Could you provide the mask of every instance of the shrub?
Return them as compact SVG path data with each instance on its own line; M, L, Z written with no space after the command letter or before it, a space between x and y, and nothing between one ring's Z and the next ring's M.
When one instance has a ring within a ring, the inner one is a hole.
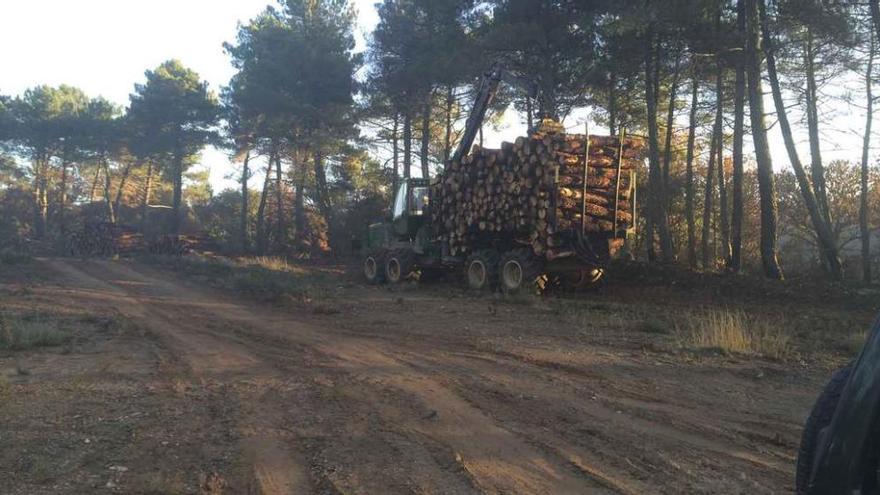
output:
M24 350L39 347L45 347L61 345L68 341L70 337L68 333L59 328L58 323L38 316L14 317L0 317L0 349L9 350Z

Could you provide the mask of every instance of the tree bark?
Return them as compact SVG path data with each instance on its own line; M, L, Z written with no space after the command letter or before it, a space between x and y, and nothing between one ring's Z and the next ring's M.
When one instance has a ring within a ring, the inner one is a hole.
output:
M685 211L687 226L687 239L688 261L689 265L692 269L697 267L696 240L695 207L694 180L694 163L698 100L699 80L695 72L693 79L691 100L686 158Z
M61 234L65 235L67 231L67 228L65 220L67 203L67 192L68 172L69 164L66 157L68 153L65 153L65 156L62 160L61 169L61 179L60 188L59 205L58 218Z
M817 103L817 88L815 76L815 65L814 42L812 31L808 28L804 55L806 71L806 99L808 132L811 156L811 176L818 208L827 225L832 225L831 217L827 195L822 158L821 154Z
M732 190L731 241L731 255L728 269L733 273L740 273L742 264L742 228L744 212L743 189L744 167L743 149L744 133L745 71L743 54L745 50L744 41L746 21L744 0L737 0L737 33L738 45L744 49L736 58L734 100L734 118Z
M90 203L94 202L96 196L100 174L100 170L101 170L100 166L96 164L94 177L92 179L92 186L91 184L89 199Z
M645 57L646 87L646 98L648 118L649 144L649 179L650 185L649 206L649 213L653 218L654 227L657 231L660 243L662 261L671 263L674 259L673 246L668 221L667 204L660 162L657 114L657 89L658 83L656 66L658 62L654 57L651 49L647 49ZM651 42L655 42L654 37L650 36Z
M872 279L871 255L870 248L871 234L869 228L869 204L868 200L869 188L869 157L873 115L873 87L872 83L874 58L876 54L877 37L872 33L870 42L869 59L865 77L866 93L866 120L861 161L859 221L861 242L862 270L862 278L865 283L870 283Z
M838 251L830 225L825 220L819 208L811 185L798 155L795 143L782 96L775 63L775 56L764 0L748 0L757 3L757 16L764 45L763 47L767 63L767 69L778 119L788 155L801 190L802 196L817 235L820 252L832 277L838 279L842 278L842 269L838 254ZM754 103L750 97L750 105ZM760 37L757 42L761 42Z
M778 217L775 186L772 163L764 120L765 116L763 101L762 75L760 54L761 46L761 35L758 10L762 0L746 0L748 17L747 44L747 76L750 112L759 186L761 218L761 255L764 274L769 278L782 280L783 274L777 257L777 225Z
M110 223L115 225L117 221L116 214L114 207L113 201L111 198L111 191L112 183L109 168L109 160L103 156L101 160L104 171L104 198L107 209L108 219Z
M323 154L319 148L313 154L316 189L316 196L315 201L321 212L327 224L328 239L331 247L336 248L333 226L334 224L333 213L333 209L330 200L325 167L324 169Z
M399 113L395 112L393 123L392 148L393 154L392 158L393 164L392 191L392 195L395 194L398 188L400 175L399 158L399 122L400 118Z
M248 184L250 173L249 165L251 154L250 150L247 150L244 158L241 179L241 194L240 233L240 245L243 253L248 253L250 250L250 244L248 232L249 214L249 189Z
M271 182L272 170L275 158L277 152L274 151L270 154L264 179L264 184L262 190L258 207L256 231L257 239L257 250L259 254L266 254L268 250L267 234L265 226L265 212L268 199L268 193Z
M280 153L275 156L275 178L276 188L275 192L276 206L276 246L280 248L286 243L286 223L284 219L283 182L282 169ZM296 188L300 189L300 184L298 183Z
M295 238L297 242L297 249L302 249L305 245L307 230L307 225L305 213L305 192L306 170L306 162L308 154L308 148L301 151L302 161L299 166L299 177L296 183L295 192L295 201L294 220L296 232ZM294 157L294 163L296 163L296 158Z
M713 234L711 230L713 214L714 192L714 181L717 152L717 148L720 141L721 126L716 116L716 120L713 129L710 146L710 152L705 181L704 198L704 204L702 222L701 253L702 268L708 271L711 267L711 255L709 243L710 238Z
M141 166L140 161L136 165L129 161L124 166L120 181L115 197L113 205L114 211L118 217L121 205L122 198L126 184L131 172L133 166Z
M609 80L609 99L608 103L609 121L609 135L613 136L617 135L617 93L616 89L617 81L617 77L616 73L612 71Z
M41 239L45 237L48 227L48 170L49 156L43 155L37 160L36 189L37 208L36 217L36 229L37 237Z
M724 142L723 123L724 107L723 80L724 74L721 59L721 49L720 34L722 30L722 13L719 8L716 18L716 91L717 98L716 115L716 128L718 132L716 147L717 159L719 202L719 218L721 239L721 250L720 254L726 266L730 266L731 255L728 206L727 201L723 155Z
M408 107L404 115L403 136L404 143L403 150L404 155L403 160L403 177L405 181L410 178L412 163L412 118L411 111Z
M454 93L454 86L450 83L447 88L445 114L445 126L444 149L444 168L448 162L451 156L452 148L452 114L455 94Z
M141 217L141 232L146 233L149 215L149 205L152 193L153 171L153 164L152 160L148 160L148 165L145 183L144 197L143 197Z
M677 50L671 82L669 88L669 99L666 123L666 129L664 146L663 173L663 181L665 190L669 190L670 170L672 155L672 145L673 131L675 112L675 103L677 95L680 74L681 50Z
M183 152L177 149L174 156L173 167L173 199L172 206L173 212L172 229L172 233L176 235L180 233L182 197L182 186Z
M421 172L422 178L430 178L429 159L429 148L431 135L431 131L430 127L431 123L432 101L432 92L429 91L422 110L421 137L420 156Z
M875 33L879 39L880 37L880 0L869 0L869 3L872 21L875 29Z

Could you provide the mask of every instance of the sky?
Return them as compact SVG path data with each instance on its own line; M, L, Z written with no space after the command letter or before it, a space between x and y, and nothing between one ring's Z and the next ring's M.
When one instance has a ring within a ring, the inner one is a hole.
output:
M3 71L0 75L0 93L16 95L33 86L67 84L77 86L93 96L100 95L125 106L136 82L143 82L145 70L156 67L165 60L176 58L195 70L216 91L230 79L234 71L222 47L223 42L234 40L239 22L247 22L273 1L266 0L3 0L0 13L0 44L3 48ZM858 160L861 153L861 134L864 124L860 102L861 78L852 77L835 93L855 95L857 105L835 101L825 105L823 132L823 156L826 161L836 158ZM202 166L211 169L211 181L215 191L235 185L227 177L236 169L223 154L214 149L203 153ZM367 37L378 20L374 0L353 0L358 13L358 50L365 49ZM501 130L486 132L486 146L495 146L503 139L511 140L526 131L513 111L505 115ZM775 168L785 168L789 164L778 128L774 125L770 133ZM568 128L582 129L587 113L581 112L564 122ZM798 138L802 162L810 161L805 134L799 131ZM765 106L768 110L774 108L768 97Z

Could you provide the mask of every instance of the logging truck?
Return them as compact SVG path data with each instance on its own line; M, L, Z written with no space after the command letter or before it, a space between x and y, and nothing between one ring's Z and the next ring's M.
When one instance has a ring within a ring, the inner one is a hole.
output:
M545 289L553 284L573 289L594 285L604 274L608 263L623 247L627 236L633 234L636 226L636 169L643 156L641 140L619 136L570 135L556 122L546 118L526 136L492 151L472 144L501 82L511 78L497 66L484 78L457 149L441 174L434 178L407 178L398 185L387 220L369 225L364 243L363 273L368 282L393 284L417 277L422 280L443 272L463 271L466 284L474 290L500 290L507 294Z

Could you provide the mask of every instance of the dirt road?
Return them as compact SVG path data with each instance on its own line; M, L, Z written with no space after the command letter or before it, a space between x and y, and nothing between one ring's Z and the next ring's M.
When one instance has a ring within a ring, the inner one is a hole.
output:
M126 466L92 482L97 492L145 492L145 470L159 477L164 466L197 466L174 490L235 493L777 493L791 491L796 447L801 425L824 373L807 373L767 361L729 358L685 361L650 349L650 334L618 335L613 328L588 328L575 335L554 328L549 314L528 319L529 310L482 300L440 298L432 293L399 294L359 287L357 301L348 301L340 314L314 315L249 303L140 264L125 262L46 260L54 277L31 289L30 304L50 304L62 309L118 312L132 326L104 342L89 360L65 353L52 358L24 357L29 372L12 383L21 391L59 375L100 376L107 389L125 384L132 393L119 403L137 404L138 411L158 419L152 424L128 428ZM7 490L14 493L75 492L78 485L55 482L41 488L21 478ZM148 440L165 434L174 431L173 456ZM104 375L92 370L97 355ZM18 428L32 428L20 417Z

